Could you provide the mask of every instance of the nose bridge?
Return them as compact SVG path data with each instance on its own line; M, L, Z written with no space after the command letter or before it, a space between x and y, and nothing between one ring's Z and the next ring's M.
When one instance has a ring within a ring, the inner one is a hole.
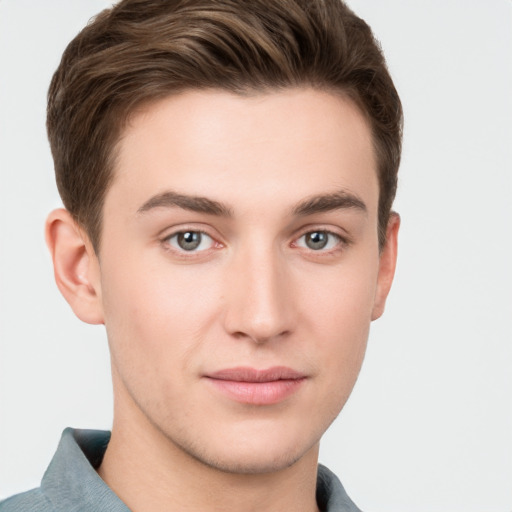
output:
M288 333L293 330L293 305L291 299L291 292L286 263L282 255L273 244L255 239L240 248L233 257L229 287L229 298L226 314L226 328L230 334L247 337L257 342L262 342Z

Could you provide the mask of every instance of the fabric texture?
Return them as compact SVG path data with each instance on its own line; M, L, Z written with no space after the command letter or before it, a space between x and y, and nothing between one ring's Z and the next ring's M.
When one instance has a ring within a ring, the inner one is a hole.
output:
M0 512L131 512L128 508L97 474L96 470L100 465L110 438L110 431L85 430L66 428L63 433L57 450L42 480L40 487L12 497L0 503ZM317 502L322 512L361 512L349 498L338 478L324 466L318 465Z

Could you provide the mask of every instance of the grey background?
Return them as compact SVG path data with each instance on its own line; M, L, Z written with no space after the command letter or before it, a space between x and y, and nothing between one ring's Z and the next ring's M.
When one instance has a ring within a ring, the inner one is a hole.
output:
M339 475L352 498L365 511L426 512L438 511L485 512L512 511L512 239L512 127L512 3L508 0L431 0L427 2L399 0L349 0L355 11L369 22L383 46L406 111L406 129L400 189L395 208L403 215L398 271L385 316L373 325L366 361L351 400L324 439L320 459ZM48 210L60 205L53 180L52 164L44 129L46 89L65 45L94 13L111 3L103 0L0 0L0 497L36 486L51 457L64 427L109 428L112 419L108 353L103 329L79 323L53 284L51 263L43 241L43 223Z

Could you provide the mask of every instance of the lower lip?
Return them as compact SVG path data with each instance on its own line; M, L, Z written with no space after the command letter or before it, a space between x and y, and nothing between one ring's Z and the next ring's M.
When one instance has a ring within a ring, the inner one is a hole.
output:
M219 391L229 398L241 403L256 405L270 405L279 403L296 393L305 380L305 378L280 380L264 382L256 382L234 381L208 378L208 381Z

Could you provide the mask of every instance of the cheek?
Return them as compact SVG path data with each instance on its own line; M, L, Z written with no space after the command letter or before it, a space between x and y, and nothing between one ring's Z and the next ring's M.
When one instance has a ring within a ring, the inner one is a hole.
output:
M343 403L348 397L357 377L365 354L375 293L377 269L376 265L362 264L348 267L332 273L328 279L326 275L321 279L317 276L316 282L320 282L323 286L310 286L302 298L306 307L302 310L302 314L307 323L305 327L311 332L310 338L316 340L316 354L319 359L318 363L322 371L322 378L325 386L332 393L333 403Z
M175 365L191 351L201 338L201 331L205 329L215 317L216 302L214 297L217 286L213 275L203 274L186 266L175 268L163 261L153 265L150 261L132 261L126 260L121 264L105 268L104 275L108 277L102 284L104 310L109 341L114 355L122 354L125 359L129 357L134 359L133 365L151 361L154 369L170 361Z
M114 385L118 391L118 396L125 396L119 389L125 389L142 410L168 411L167 403L180 403L183 392L194 374L193 369L194 355L201 344L201 330L211 313L205 301L198 300L190 279L180 279L180 273L171 274L170 269L139 265L143 272L130 272L126 270L136 267L125 261L122 268L117 265L104 274L109 277L104 284L103 298L108 339L114 371Z
M300 292L302 305L302 312L309 317L309 321L325 332L330 337L336 333L347 340L358 338L357 332L366 332L370 322L373 308L376 289L378 262L355 257L354 260L359 260L353 264L349 261L345 265L341 264L337 267L327 268L320 268L315 272L311 272L307 280L302 279L298 287Z

